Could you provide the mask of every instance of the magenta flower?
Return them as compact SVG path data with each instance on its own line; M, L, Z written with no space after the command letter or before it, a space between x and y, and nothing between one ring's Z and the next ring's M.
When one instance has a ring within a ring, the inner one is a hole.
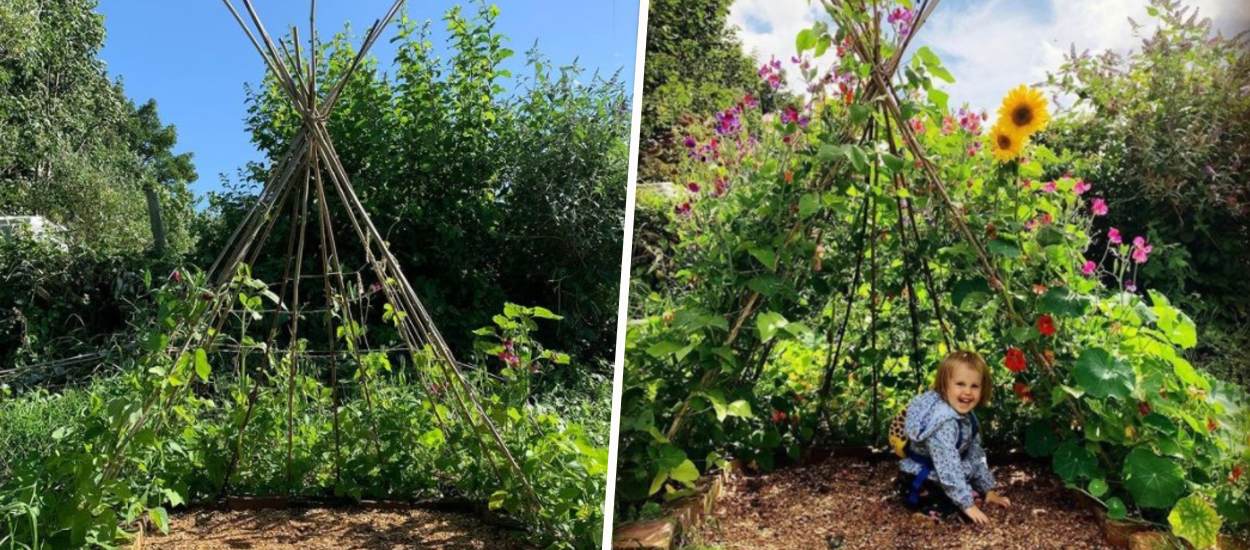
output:
M741 123L736 109L730 108L716 115L717 123L716 130L718 134L725 135L736 133L741 127Z
M690 181L686 186L689 191L696 194L700 192L701 188L697 182Z
M1108 214L1108 208L1104 199L1100 197L1097 197L1092 200L1091 209L1094 216L1102 216Z
M682 203L675 206L675 212L679 215L684 216L688 216L691 211L691 205L689 201L687 201Z
M975 156L981 149L981 142L979 141L975 141L969 145L966 150L968 156L971 157Z
M1133 243L1133 249L1131 255L1134 262L1138 264L1142 264L1146 262L1150 253L1152 250L1152 246L1148 243L1144 237L1139 236L1134 238Z
M1091 189L1092 185L1086 182L1082 179L1077 181L1074 186L1073 191L1075 194L1079 196Z
M693 149L697 146L697 142L694 137L690 135L686 135L683 142L685 146L689 149Z
M1049 193L1053 193L1057 191L1057 183L1053 180L1048 182L1043 186L1042 191Z
M756 98L751 94L747 93L743 99L743 103L746 107L751 108L757 107L759 103L757 98Z
M1130 292L1136 292L1137 288L1135 281L1130 279L1124 280L1124 289Z
M979 135L981 132L981 123L983 118L977 114L962 107L957 113L960 125L964 130L973 135Z
M728 185L724 178L717 178L714 183L714 186L712 194L717 197L723 196L727 191Z
M1116 227L1111 227L1108 231L1108 239L1111 244L1117 244L1117 245L1122 243L1122 237L1120 232Z
M1096 270L1096 263L1091 260L1087 260L1082 267L1082 272L1085 276L1089 276L1093 275Z
M781 120L783 124L797 123L799 119L797 108L791 105L786 107L781 116Z
M509 339L504 342L504 349L496 356L508 366L515 366L521 361L514 351L513 342Z
M900 7L893 10L887 18L887 22L894 26L900 36L906 36L910 34L911 28L914 18L914 13L909 9Z

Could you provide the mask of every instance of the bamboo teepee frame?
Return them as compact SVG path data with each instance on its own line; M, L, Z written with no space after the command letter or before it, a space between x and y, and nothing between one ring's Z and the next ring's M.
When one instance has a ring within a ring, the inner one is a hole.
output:
M286 246L285 268L278 297L290 304L288 361L290 370L287 392L287 472L291 477L292 417L297 361L306 355L298 348L301 312L300 287L306 247L306 231L310 213L317 225L327 311L337 311L346 325L365 320L354 318L327 198L334 194L363 249L366 265L380 283L381 294L395 313L396 329L415 365L421 363L418 353L433 352L436 382L443 391L436 397L433 383L418 372L433 398L452 401L447 411L434 406L435 418L443 429L453 420L468 423L477 452L487 461L502 484L505 467L521 484L532 507L540 507L538 496L483 407L473 385L469 381L357 195L326 128L326 121L343 89L367 53L405 2L396 0L383 18L373 22L352 62L322 98L317 93L318 42L315 25L316 0L311 0L309 49L306 58L300 50L298 31L292 27L292 46L273 42L250 0L241 0L252 26L247 23L230 0L222 0L301 119L301 125L283 155L274 163L259 197L208 270L209 283L220 290L230 285L241 263L253 264L286 207L291 227ZM232 300L230 292L218 292L207 308L189 322L186 340L176 347L179 358L196 348L209 350L229 317ZM163 410L175 398L152 397L145 402L139 420L121 435L105 472L106 478L118 475L123 450L152 417L164 418ZM259 382L253 387L219 493L224 498L242 451L244 434L260 387ZM335 477L339 475L339 385L336 360L340 355L331 336L329 355L334 421ZM347 353L359 362L364 336L347 331ZM270 348L279 329L274 315L267 338ZM372 410L367 377L361 380L367 408ZM377 433L372 431L373 451L378 453ZM325 316L327 333L332 330L330 314Z

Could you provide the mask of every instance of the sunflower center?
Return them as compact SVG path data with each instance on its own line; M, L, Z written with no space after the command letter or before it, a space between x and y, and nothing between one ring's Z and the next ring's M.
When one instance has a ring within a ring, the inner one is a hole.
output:
M1033 111L1028 105L1022 105L1015 108L1012 112L1012 121L1017 126L1025 126L1031 123L1035 117Z
M997 144L1000 149L1010 149L1012 145L1012 141L1009 135L1003 134L999 134L997 137Z

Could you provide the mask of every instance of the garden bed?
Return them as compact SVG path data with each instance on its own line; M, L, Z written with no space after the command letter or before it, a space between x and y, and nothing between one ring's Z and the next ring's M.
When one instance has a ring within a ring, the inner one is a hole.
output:
M298 548L302 550L429 547L457 549L521 549L530 547L523 542L518 531L492 524L471 513L410 506L297 507L283 508L261 506L251 509L241 506L236 509L221 510L205 509L189 511L171 516L169 535L148 535L135 548L200 550L251 548L261 549Z
M1004 492L1013 502L1012 509L985 508L993 523L983 528L951 522L936 525L907 511L896 498L893 482L897 468L896 461L854 457L833 457L799 467L788 468L761 475L735 475L727 485L716 509L702 529L688 535L689 543L727 548L1028 548L1107 548L1096 511L1085 506L1046 468L1023 462L993 468Z

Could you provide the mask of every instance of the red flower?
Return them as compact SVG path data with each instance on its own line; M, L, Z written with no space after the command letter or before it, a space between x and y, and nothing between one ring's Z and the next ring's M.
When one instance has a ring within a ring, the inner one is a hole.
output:
M1145 416L1151 413L1151 409L1150 405L1146 402L1143 401L1138 403L1138 408L1140 415Z
M1005 366L1013 372L1018 373L1025 371L1027 367L1026 361L1024 353L1020 349L1013 347L1009 347L1006 353L1005 360Z
M1028 402L1032 400L1031 388L1026 384L1022 382L1015 382L1012 388L1013 392L1024 402Z
M1044 336L1054 336L1056 329L1053 320L1049 314L1040 315L1037 320L1037 330Z
M182 277L178 269L171 272L169 279L177 283L182 283Z
M1209 432L1213 432L1217 430L1220 425L1213 419L1208 417L1207 424L1207 428Z
M1229 475L1229 480L1231 483L1235 483L1239 480L1243 473L1243 469L1241 465L1235 465L1232 469Z
M783 176L786 183L791 183L793 180L793 172L788 170L784 172Z
M781 410L774 409L771 416L773 423L780 423L785 421L787 414L783 411L779 411Z

